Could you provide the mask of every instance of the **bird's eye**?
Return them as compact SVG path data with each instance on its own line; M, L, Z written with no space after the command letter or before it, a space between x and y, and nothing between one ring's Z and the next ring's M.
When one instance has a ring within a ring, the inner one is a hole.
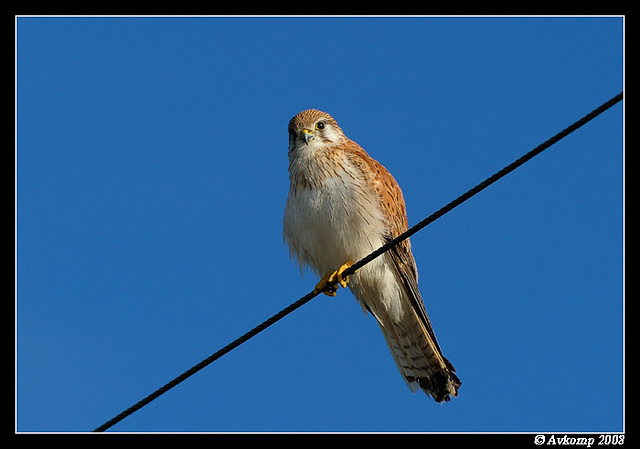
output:
M325 127L325 122L323 121L321 121L316 124L316 128L319 130L323 130Z

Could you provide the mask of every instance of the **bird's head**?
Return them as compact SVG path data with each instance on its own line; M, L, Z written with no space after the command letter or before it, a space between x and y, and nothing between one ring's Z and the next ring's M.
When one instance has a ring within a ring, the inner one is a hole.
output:
M314 109L307 109L297 114L290 120L288 128L289 134L289 152L291 153L299 149L308 149L312 150L337 145L346 139L345 135L335 120L327 113Z

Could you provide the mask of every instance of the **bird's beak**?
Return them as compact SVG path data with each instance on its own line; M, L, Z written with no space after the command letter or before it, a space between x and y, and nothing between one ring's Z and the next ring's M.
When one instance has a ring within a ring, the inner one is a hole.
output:
M311 130L304 128L301 133L304 140L305 144L308 144L310 140L312 140L315 136L315 135Z

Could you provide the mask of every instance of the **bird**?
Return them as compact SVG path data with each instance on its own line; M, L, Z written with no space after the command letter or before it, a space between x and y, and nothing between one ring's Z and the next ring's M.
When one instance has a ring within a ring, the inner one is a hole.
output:
M350 266L408 229L405 201L398 183L385 167L370 156L359 144L347 137L331 114L315 109L306 109L296 114L288 124L289 141L288 152L289 189L283 219L283 235L291 256L298 261L301 268L308 267L320 278L313 292L335 296L339 287L349 288L366 313L373 315L380 328L398 369L412 392L422 391L439 403L450 401L450 397L457 397L461 383L452 364L442 353L426 310L418 285L418 271L409 240L405 240L348 276L341 275Z

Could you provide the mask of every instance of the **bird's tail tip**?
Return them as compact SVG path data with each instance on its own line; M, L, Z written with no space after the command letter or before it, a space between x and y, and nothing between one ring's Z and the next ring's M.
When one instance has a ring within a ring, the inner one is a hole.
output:
M461 382L455 373L455 370L452 364L445 358L446 369L445 368L430 376L416 379L420 387L427 395L432 397L437 403L449 402L452 397L458 397L458 392Z

